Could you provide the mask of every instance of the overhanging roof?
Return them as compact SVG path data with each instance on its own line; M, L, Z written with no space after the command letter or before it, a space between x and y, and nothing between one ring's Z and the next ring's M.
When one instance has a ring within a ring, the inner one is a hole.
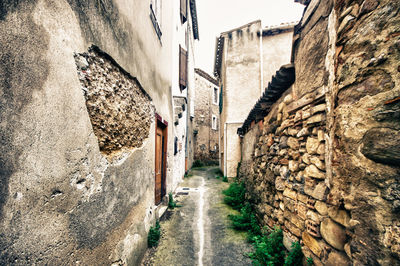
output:
M192 20L192 24L193 32L194 39L200 40L199 39L199 33L198 26L197 13L196 4L196 0L190 0L190 8Z
M205 79L217 86L219 86L218 81L216 79L206 72L198 68L194 68L195 72L196 73Z
M214 63L214 76L220 79L221 73L222 55L224 44L224 37L222 36L216 38L215 58Z

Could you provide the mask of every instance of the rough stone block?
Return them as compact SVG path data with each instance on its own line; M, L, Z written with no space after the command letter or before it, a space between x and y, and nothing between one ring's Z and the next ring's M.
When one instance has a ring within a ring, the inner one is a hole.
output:
M296 137L300 138L301 137L308 136L310 134L309 129L310 128L303 128L297 133Z
M320 129L320 131L319 129L317 133L318 139L318 141L323 142L321 141L325 141L325 138L324 131Z
M309 197L306 195L299 193L298 194L298 201L302 202L302 203L306 204Z
M287 197L296 201L297 199L297 192L293 190L286 188L283 193L283 196Z
M374 128L367 131L364 136L362 140L361 151L367 158L376 162L391 165L400 165L400 131L398 130L387 128Z
M307 125L318 123L319 123L326 120L326 115L321 113L314 115L307 119Z
M319 213L324 216L326 216L328 213L328 208L326 204L327 203L325 203L321 201L316 201L315 206L315 208L318 212Z
M283 243L286 249L290 251L292 250L292 244L297 241L298 241L298 239L290 234L290 233L284 231L283 234Z
M301 156L299 151L290 149L289 148L288 153L289 157L293 159L294 160L298 160L300 157Z
M290 222L286 220L285 219L285 223L284 224L287 229L293 234L298 237L301 237L301 230L293 224Z
M308 210L306 215L307 217L307 219L311 220L317 223L318 224L320 223L320 219L319 215L315 212L310 210Z
M299 130L295 128L291 128L293 127L289 128L288 129L288 135L289 135L293 137L294 137L298 134Z
M287 144L290 148L294 150L298 150L300 146L298 140L296 138L290 137L289 137L287 141Z
M302 160L305 164L310 164L311 163L310 159L310 155L308 153L305 153L304 155L303 153Z
M328 214L331 219L340 224L346 227L349 227L350 225L350 216L348 212L346 210L340 209L339 208L335 206L332 206L328 208Z
M325 241L335 248L339 250L344 250L344 246L346 242L346 238L347 239L344 227L336 223L330 219L329 218L325 218L321 223L320 232Z
M307 179L309 179L310 178L306 178L306 186L304 188L304 192L308 195L318 200L324 201L325 199L326 201L326 197L328 190L328 189L325 183L324 182L320 182L313 186L309 184L312 184L312 182L308 182L308 185L307 183Z
M352 265L352 264L349 259L344 253L340 252L340 253L333 250L333 251L330 252L327 260L325 263L326 266L338 266L336 265L344 266L348 266Z
M324 103L325 104L320 104L313 107L312 108L312 114L315 114L321 112L325 112L326 110L326 104Z
M302 239L304 243L317 257L321 257L322 252L323 250L316 239L315 239L310 235L306 232L303 232L302 235Z
M320 144L320 143L317 138L308 137L307 139L306 146L307 152L310 154L317 154L318 147Z
M295 161L291 160L289 162L289 170L292 172L296 172L299 168L299 163Z
M303 203L299 202L297 205L297 213L299 216L300 217L304 220L308 219L307 218L307 213L308 209L306 205Z
M318 146L317 153L320 155L324 155L325 153L325 145L326 144L322 143Z
M311 157L310 158L310 162L315 165L315 166L321 170L325 170L325 164L317 157L313 156Z
M277 177L275 180L275 188L279 191L284 191L285 189L285 180L281 177Z
M319 170L315 165L311 164L305 168L304 172L304 176L307 177L312 177L318 179L325 179L325 173Z

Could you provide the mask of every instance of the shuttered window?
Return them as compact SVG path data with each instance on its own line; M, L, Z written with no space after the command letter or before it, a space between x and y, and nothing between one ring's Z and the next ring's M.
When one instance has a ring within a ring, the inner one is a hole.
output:
M180 49L179 56L179 81L180 89L183 90L187 87L187 53L180 45L179 47L179 51Z
M180 10L181 22L184 23L187 21L187 0L180 0Z

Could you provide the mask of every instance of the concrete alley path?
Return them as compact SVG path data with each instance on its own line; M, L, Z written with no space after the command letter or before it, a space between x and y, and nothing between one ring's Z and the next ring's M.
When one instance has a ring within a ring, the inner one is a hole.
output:
M172 210L167 210L160 222L162 234L159 246L155 249L149 249L141 265L251 265L251 261L243 255L251 250L250 246L246 241L246 234L237 232L230 228L230 223L226 215L236 212L227 207L223 202L223 198L222 191L230 185L220 179L215 178L217 169L216 167L208 167L204 168L199 168L191 171L193 176L186 178L178 189L175 199L180 206Z

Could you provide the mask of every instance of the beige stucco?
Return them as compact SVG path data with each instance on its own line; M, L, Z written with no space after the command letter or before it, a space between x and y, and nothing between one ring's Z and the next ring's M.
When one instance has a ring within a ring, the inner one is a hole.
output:
M147 245L147 233L158 214L154 202L155 119L153 114L148 136L141 147L122 149L110 157L100 152L98 141L92 129L74 59L74 53L85 53L91 45L96 45L139 82L144 91L149 95L156 112L168 123L167 174L167 191L173 191L179 182L173 174L173 112L171 86L174 18L180 12L174 12L174 1L162 1L161 19L160 23L162 34L160 41L150 18L150 0L138 1L116 0L92 1L38 1L5 1L0 16L0 56L1 60L0 71L0 133L5 141L1 142L0 227L2 256L0 264L9 264L17 261L21 264L105 264L138 264ZM79 179L86 180L85 186L74 184Z
M293 31L293 26L281 26L289 29L281 33L267 34L263 34L264 31L269 31L280 27L262 28L261 21L255 21L241 27L220 34L224 39L224 43L221 62L221 88L223 91L223 109L220 118L220 128L226 130L221 130L220 143L221 168L228 177L236 176L236 171L237 165L240 161L240 151L239 138L236 131L244 121L253 107L255 102L259 99L272 77L281 65L290 63Z

